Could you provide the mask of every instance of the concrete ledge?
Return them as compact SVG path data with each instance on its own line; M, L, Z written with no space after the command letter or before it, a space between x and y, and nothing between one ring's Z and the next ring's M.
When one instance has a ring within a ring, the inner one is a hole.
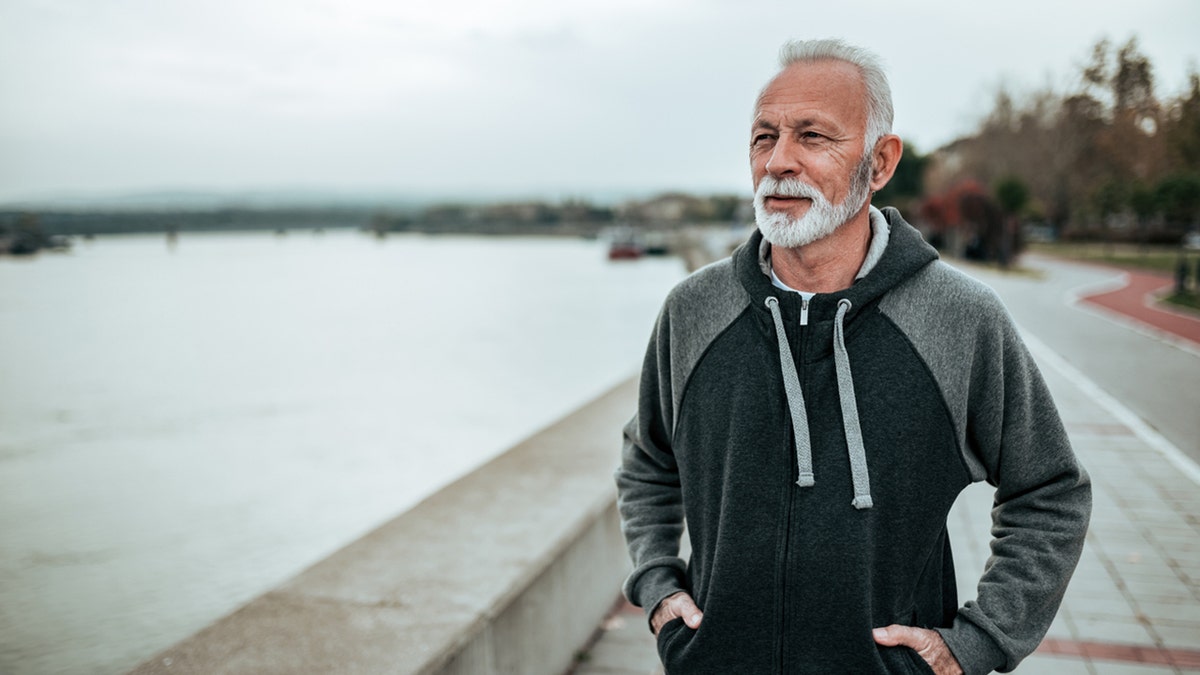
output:
M612 474L619 460L620 429L635 408L636 382L633 378L435 494L408 511L202 631L140 665L133 673L473 673L561 674L572 665L576 649L585 644L609 608L629 565L619 528Z

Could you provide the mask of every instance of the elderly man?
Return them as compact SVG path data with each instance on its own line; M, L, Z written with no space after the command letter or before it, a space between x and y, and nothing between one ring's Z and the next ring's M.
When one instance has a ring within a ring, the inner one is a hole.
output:
M946 266L896 210L872 208L869 195L887 184L902 154L901 139L891 134L892 104L887 79L874 55L837 40L785 44L781 69L757 98L749 148L758 231L729 258L700 270L672 290L658 319L644 363L637 414L627 427L618 484L623 528L635 568L624 586L628 599L646 609L668 673L980 673L1011 670L1038 644L1053 619L1081 550L1090 510L1090 483L1074 456L1046 387L1000 302L988 288ZM974 600L959 606L945 518L960 490L981 479L996 486L992 551ZM690 561L678 557L685 519L692 547Z

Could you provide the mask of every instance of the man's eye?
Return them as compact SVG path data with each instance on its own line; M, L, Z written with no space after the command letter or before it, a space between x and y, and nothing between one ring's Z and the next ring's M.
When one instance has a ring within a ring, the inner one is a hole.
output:
M816 139L823 138L822 134L812 131L807 131L803 133L802 132L801 137L807 139Z
M759 134L753 137L752 142L753 145L758 145L769 141L773 139L773 135L763 133L765 134Z

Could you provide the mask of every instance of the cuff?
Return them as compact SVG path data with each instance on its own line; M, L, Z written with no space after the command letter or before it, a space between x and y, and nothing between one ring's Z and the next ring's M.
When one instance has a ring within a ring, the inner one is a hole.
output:
M642 607L646 613L647 621L663 599L677 592L687 590L682 574L676 565L660 565L635 571L626 582L624 591L626 596L632 604Z
M998 644L984 631L975 624L960 615L956 616L951 628L936 628L960 665L965 675L983 675L1002 668L1007 664L1007 657Z

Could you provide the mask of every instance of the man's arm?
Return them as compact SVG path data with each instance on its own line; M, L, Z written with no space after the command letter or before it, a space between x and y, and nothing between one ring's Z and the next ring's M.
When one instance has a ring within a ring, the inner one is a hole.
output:
M631 603L644 608L651 619L663 600L687 589L685 562L679 557L680 541L685 526L679 472L670 442L673 414L669 319L670 311L664 306L649 344L641 373L637 413L625 427L621 464L615 475L622 528L634 568L624 585L624 593Z
M684 526L684 520L678 472L672 455L653 439L659 435L650 428L658 425L653 422L642 422L647 412L643 403L638 414L626 427L621 466L616 473L618 492L618 508L621 515L622 527L634 568L624 585L624 593L632 604L645 608L650 615L665 598L687 589L685 578L686 563L679 557L680 541Z
M675 287L667 298L657 320L642 366L637 413L625 428L621 467L616 473L622 527L634 568L623 589L631 602L646 609L651 618L664 599L681 591L690 592L686 577L686 564L679 556L680 539L685 526L679 469L672 441L676 405L682 398L682 388L709 346L747 308L749 299L735 279L732 262L727 258L700 269ZM700 614L689 597L685 603L678 597L662 607L669 616L682 616L693 629L699 624L687 618Z
M1091 511L1090 479L1076 459L1051 396L1029 353L1003 308L980 337L972 368L967 418L968 442L988 481L997 487L992 515L991 555L978 586L977 598L961 607L951 629L937 629L967 674L1011 670L1040 643L1055 616L1080 555Z

